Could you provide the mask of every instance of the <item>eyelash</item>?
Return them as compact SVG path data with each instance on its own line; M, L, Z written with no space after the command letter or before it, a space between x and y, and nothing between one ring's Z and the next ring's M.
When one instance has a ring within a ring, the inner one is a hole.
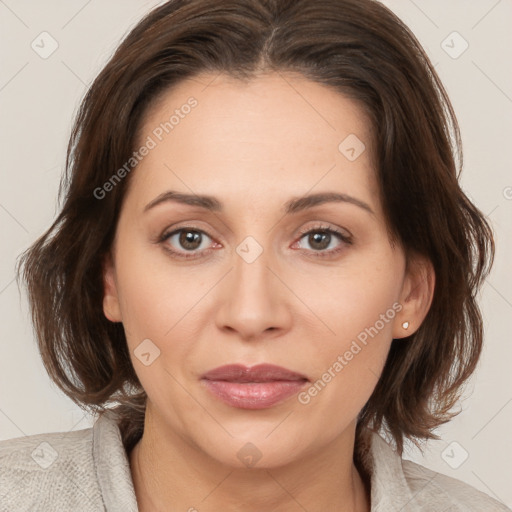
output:
M352 236L345 234L337 229L327 226L321 225L317 225L319 226L311 227L306 229L304 228L299 231L300 235L299 242L306 234L317 233L321 233L326 234L333 235L339 238L344 244L348 245L352 245L353 241ZM336 255L341 252L344 248L343 243L340 247L326 251L313 251L311 254L313 257L324 258L332 257Z
M170 253L174 257L185 259L206 257L205 256L215 249L209 248L202 251L202 255L198 256L198 252L186 254L169 248L170 247L164 243L173 236L179 233L188 231L207 235L210 239L214 239L205 231L192 226L184 226L169 232L164 232L157 241L161 243L166 251ZM352 245L353 241L352 236L347 235L336 229L326 226L321 225L311 228L300 230L300 235L299 241L306 235L313 233L320 233L334 235L347 245ZM327 251L312 251L312 256L322 258L332 257L336 255L345 248L343 246Z

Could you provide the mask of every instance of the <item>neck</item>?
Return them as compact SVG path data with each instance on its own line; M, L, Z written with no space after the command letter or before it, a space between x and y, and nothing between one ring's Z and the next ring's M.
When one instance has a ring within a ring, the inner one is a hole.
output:
M150 512L176 510L211 512L221 510L227 512L273 510L277 512L291 512L301 509L313 512L327 510L339 512L370 512L370 491L363 481L353 461L355 426L348 429L321 450L282 466L269 468L262 467L236 468L224 464L206 454L196 446L182 438L158 427L158 423L146 413L144 433L129 455L132 477L140 512Z

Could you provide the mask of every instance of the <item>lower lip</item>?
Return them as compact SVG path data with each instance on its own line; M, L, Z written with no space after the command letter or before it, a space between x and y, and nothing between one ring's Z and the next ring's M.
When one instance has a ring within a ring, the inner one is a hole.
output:
M224 381L219 381L203 379L207 389L222 401L231 406L244 409L261 409L268 408L298 393L308 382L304 380L284 381L276 381L257 383L240 383Z

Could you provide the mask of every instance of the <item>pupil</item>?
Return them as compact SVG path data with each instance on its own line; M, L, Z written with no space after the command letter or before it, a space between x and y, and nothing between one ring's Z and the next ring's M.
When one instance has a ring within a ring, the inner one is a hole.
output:
M184 247L190 249L196 249L200 245L200 241L201 235L196 232L189 231L187 232L182 232L180 239L180 243Z
M319 243L321 247L316 247L319 249L323 249L329 246L330 236L328 233L315 233L310 236L310 243L312 238L313 242L312 245L314 248L315 244ZM322 243L322 239L323 239L324 243ZM327 239L327 243L325 243L325 242Z

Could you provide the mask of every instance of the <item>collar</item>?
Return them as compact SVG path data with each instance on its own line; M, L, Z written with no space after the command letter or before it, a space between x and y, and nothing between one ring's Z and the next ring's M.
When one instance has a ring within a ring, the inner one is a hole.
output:
M93 456L96 475L106 508L110 512L138 512L137 504L128 457L123 445L119 428L111 411L107 410L95 422L93 428ZM386 512L395 511L408 512L414 510L414 497L406 480L403 469L401 457L380 435L367 429L366 436L363 436L357 446L357 455L371 482L371 512Z
M113 415L112 411L106 410L95 422L93 426L93 457L96 475L103 499L106 511L111 512L138 512L138 508L134 489L128 457L122 442L121 433Z

